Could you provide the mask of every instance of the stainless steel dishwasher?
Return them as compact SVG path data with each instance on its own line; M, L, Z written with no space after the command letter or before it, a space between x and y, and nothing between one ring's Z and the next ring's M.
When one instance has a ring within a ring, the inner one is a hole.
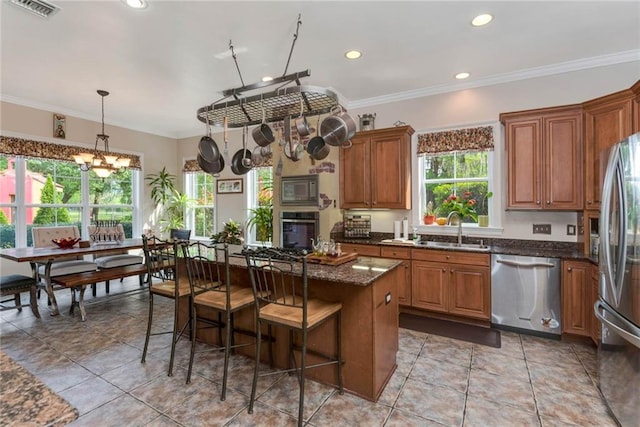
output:
M492 254L491 259L492 307L492 324L510 329L535 331L540 334L561 334L560 260L556 258L533 257L498 254Z

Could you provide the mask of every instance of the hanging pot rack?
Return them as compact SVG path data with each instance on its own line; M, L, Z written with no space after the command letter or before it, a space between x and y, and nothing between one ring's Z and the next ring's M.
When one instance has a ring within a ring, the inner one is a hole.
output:
M308 116L313 116L327 113L339 103L337 93L322 87L301 84L300 79L310 76L310 70L286 74L301 23L301 15L299 15L293 41L283 76L279 77L267 82L260 82L249 85L244 84L231 40L229 45L240 79L242 86L223 91L223 98L197 110L197 119L202 122L222 126L226 116L227 127L236 128L264 123L282 121L285 117ZM278 89L249 96L244 93L280 84Z

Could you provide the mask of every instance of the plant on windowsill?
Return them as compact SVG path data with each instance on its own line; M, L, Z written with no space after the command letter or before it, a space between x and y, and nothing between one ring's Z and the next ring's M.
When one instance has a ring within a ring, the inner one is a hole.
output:
M425 212L423 219L424 220L424 224L428 225L432 225L434 223L435 219L435 213L433 207L433 202L431 201L430 200L427 204Z
M440 209L448 215L452 212L458 213L461 221L466 217L470 217L473 221L477 221L477 214L475 208L476 204L476 200L471 198L471 192L466 191L461 198L452 193L442 204Z
M239 223L230 219L224 225L223 230L218 233L211 236L212 244L223 243L240 245L244 242L244 238L242 236L242 230Z
M145 178L151 190L151 198L159 210L158 211L158 222L161 226L161 232L167 232L172 229L183 229L185 226L185 220L184 216L187 208L191 205L192 201L188 198L186 194L180 192L176 187L176 176L166 171L166 166L161 171L156 174L148 174Z
M487 206L487 200L493 196L493 192L488 191L483 197L480 206L480 211L483 212L487 212L486 214L478 214L477 219L478 217L478 226L481 227L488 227L489 223L489 219Z

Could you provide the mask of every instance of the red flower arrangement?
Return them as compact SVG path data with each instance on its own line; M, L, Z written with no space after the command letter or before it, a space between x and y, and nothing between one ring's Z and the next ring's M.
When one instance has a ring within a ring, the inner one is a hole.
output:
M444 201L441 206L446 212L457 212L460 216L461 219L467 216L471 218L475 221L477 221L477 214L475 210L476 200L471 197L472 193L467 191L468 192L464 192L461 198L453 194L448 197Z

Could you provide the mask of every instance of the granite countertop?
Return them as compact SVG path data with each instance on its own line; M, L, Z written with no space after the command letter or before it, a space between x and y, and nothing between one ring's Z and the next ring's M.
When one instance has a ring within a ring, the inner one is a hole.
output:
M320 280L361 286L365 286L369 285L394 268L402 264L401 260L361 256L354 260L338 266L307 263L307 275L309 279ZM246 261L244 257L230 253L229 261L231 266L247 269Z
M594 264L598 264L598 257L587 256L579 249L577 244L569 242L557 242L511 239L499 239L464 237L464 243L479 243L482 239L484 244L488 246L489 250L482 253L490 253L514 255L528 256L549 257L567 259L584 260L589 261ZM344 238L339 235L334 235L330 236L337 242L356 244L388 246L381 240L390 239L394 236L387 233L372 233L371 237L366 239L356 239ZM455 236L449 236L421 235L421 240L449 242L455 241ZM410 246L404 246L421 250L447 250L460 251L465 249L453 247L448 248L442 247Z
M20 425L47 426L64 426L78 418L78 411L67 402L38 379L0 350L0 380L2 384L0 396L0 419L3 425L15 426Z

